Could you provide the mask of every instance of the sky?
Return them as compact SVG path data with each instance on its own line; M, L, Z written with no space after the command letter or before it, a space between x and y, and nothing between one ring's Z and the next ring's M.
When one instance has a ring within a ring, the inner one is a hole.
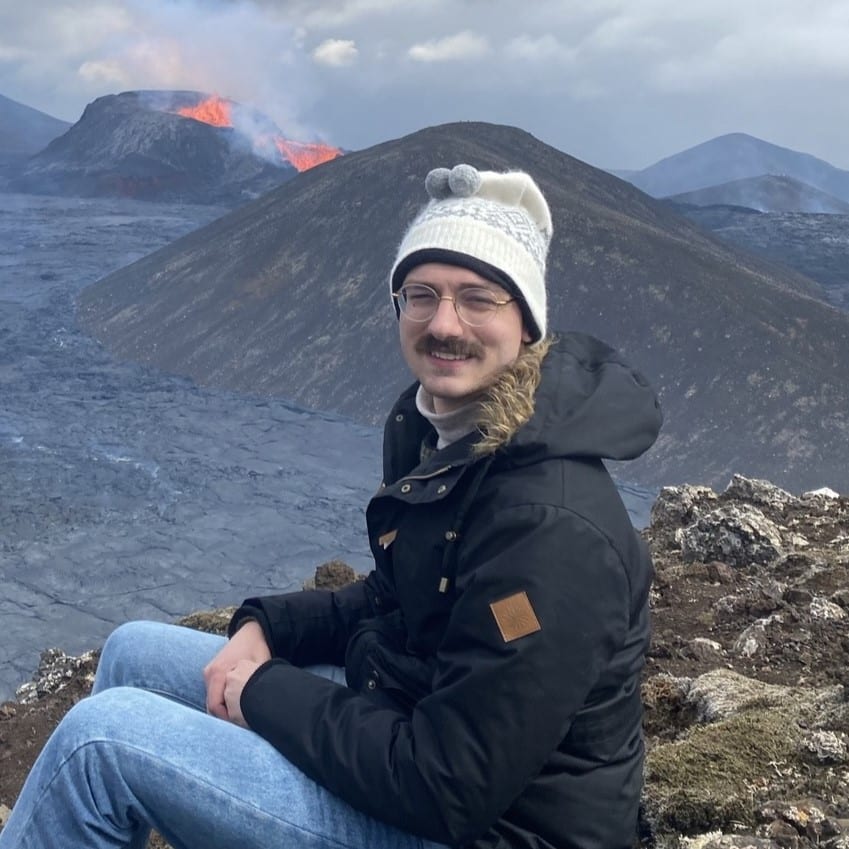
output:
M744 132L773 143L817 156L849 170L849 4L844 0L545 0L26 0L0 0L0 94L73 123L96 97L136 89L190 89L219 94L256 107L273 118L286 136L302 141L321 140L349 150L364 148L436 124L460 120L481 120L521 127L546 143L600 168L637 169L725 133Z

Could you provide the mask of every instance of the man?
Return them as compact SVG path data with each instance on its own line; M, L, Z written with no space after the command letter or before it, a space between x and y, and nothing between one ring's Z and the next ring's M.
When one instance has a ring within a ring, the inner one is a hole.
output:
M547 203L528 174L480 172L463 165L431 172L425 184L432 199L405 233L390 278L404 357L418 381L402 395L386 420L383 484L368 506L366 522L376 567L366 580L334 593L307 592L246 600L230 622L230 641L169 626L139 622L117 629L105 646L93 695L72 710L44 749L0 841L6 847L142 846L151 825L179 847L488 847L628 847L634 840L643 761L639 676L648 640L648 596L652 567L601 459L635 457L652 445L662 421L653 391L608 346L581 334L547 337L545 262L552 229ZM331 670L316 664L345 665L346 687Z

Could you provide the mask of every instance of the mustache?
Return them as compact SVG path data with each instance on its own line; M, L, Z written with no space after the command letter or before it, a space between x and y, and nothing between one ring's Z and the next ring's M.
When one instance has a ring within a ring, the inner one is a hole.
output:
M455 338L439 339L427 333L416 343L415 350L421 354L446 354L454 356L473 357L479 357L481 353L481 346L476 343Z

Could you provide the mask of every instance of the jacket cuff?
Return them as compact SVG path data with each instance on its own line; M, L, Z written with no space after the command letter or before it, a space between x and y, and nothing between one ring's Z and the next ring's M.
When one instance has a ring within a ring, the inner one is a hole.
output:
M239 700L239 705L243 716L249 727L254 731L258 730L252 726L245 713L245 708L248 703L249 694L259 680L268 669L275 666L292 666L286 659L273 657L262 663L250 676L243 687Z
M227 633L228 638L232 638L235 633L245 624L249 621L256 621L260 626L262 630L267 644L273 656L274 651L270 625L268 621L267 617L262 609L249 604L244 604L236 610L228 624Z

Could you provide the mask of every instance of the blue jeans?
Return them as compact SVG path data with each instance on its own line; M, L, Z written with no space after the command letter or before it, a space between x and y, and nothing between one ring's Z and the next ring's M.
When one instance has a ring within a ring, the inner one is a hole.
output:
M35 764L0 837L0 849L124 847L144 848L151 828L157 829L175 849L251 849L301 849L437 849L441 846L399 830L363 814L304 775L256 733L206 714L202 669L226 642L223 638L175 626L136 621L116 629L105 644L92 695L76 705L57 727ZM343 672L336 667L315 667L314 672L341 682Z

